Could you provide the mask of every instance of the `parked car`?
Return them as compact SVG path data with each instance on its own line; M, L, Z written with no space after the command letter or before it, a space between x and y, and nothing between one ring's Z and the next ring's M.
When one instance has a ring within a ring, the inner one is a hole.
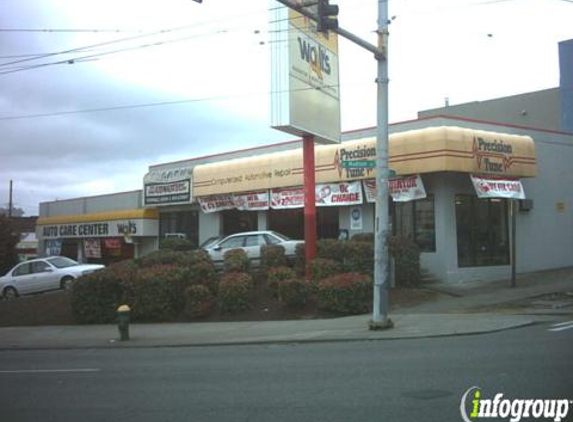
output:
M247 254L253 265L259 265L261 256L261 246L266 245L280 245L284 247L287 258L291 258L295 256L296 245L305 243L303 241L290 239L286 236L274 231L252 231L233 234L213 243L208 244L204 249L209 253L216 266L221 266L223 262L225 252L232 249L243 249Z
M40 259L36 259L24 262L17 265L5 275L0 278L0 291L3 297L7 299L15 298L21 295L56 289L69 289L74 280L80 276L88 274L105 267L104 265L94 264L81 264L67 257L55 256Z

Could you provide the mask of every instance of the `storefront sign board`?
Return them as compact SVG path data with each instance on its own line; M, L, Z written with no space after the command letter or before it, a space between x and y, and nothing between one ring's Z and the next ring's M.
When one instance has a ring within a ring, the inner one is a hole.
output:
M521 182L519 179L499 178L488 176L470 175L473 184L478 198L496 198L519 199L525 199L525 193Z
M389 188L389 192L395 202L406 202L426 198L426 194L423 182L420 175L411 175L413 176L408 176L393 178L388 181ZM367 203L376 203L376 179L369 179L363 181L366 194Z

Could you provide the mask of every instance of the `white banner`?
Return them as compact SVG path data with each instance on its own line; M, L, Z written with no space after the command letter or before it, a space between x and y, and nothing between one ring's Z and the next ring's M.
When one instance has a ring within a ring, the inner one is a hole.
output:
M478 198L497 198L520 199L525 199L525 195L523 187L519 179L504 178L500 178L493 176L482 176L470 175L473 184Z
M304 208L304 187L293 187L291 188L276 188L271 190L271 209L287 209Z
M337 206L360 205L363 203L362 187L360 181L356 181L352 182L345 182L325 184L320 184L316 185L316 206Z
M210 213L217 212L225 210L234 209L235 205L232 195L210 195L212 196L201 197L197 198L202 211L205 213Z
M248 211L269 210L269 192L265 190L266 191L251 192L233 195L233 201L236 209L243 211Z
M389 180L389 193L395 202L405 202L427 198L426 192L420 175L411 175L413 176L408 176L393 178ZM368 203L376 203L376 179L368 179L363 181L366 197Z

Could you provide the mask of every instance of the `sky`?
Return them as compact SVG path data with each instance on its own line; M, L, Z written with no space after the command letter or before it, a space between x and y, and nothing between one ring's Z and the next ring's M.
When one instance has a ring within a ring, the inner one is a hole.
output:
M0 0L0 208L8 205L9 180L13 180L13 203L28 215L37 215L40 202L141 189L147 166L294 139L289 135L270 128L270 0L204 0L202 4L188 0ZM573 0L389 0L390 31L389 52L389 122L415 119L418 111L443 106L447 96L451 105L547 89L559 86L558 42L573 38ZM376 62L371 54L343 39L339 44L342 130L352 130L376 125ZM340 8L340 26L375 44L378 0L333 0Z

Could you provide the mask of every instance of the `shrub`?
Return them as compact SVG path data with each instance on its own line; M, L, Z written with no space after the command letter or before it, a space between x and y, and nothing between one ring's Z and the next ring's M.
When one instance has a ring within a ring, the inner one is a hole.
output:
M215 267L212 261L197 261L188 267L189 284L194 285L203 285L209 288L210 291L215 295L217 291L217 276L216 272Z
M343 268L341 263L338 262L331 259L320 258L316 258L310 265L310 269L311 279L315 282L319 282L324 279L341 273Z
M412 286L420 284L420 252L419 248L413 240L405 236L394 236L389 239L389 251L395 262L395 278L396 286Z
M296 274L295 270L285 266L279 267L270 269L267 276L267 286L271 292L274 297L278 297L278 283L282 281L295 278Z
M160 250L164 249L176 251L188 251L194 248L192 242L186 239L174 238L164 238L160 240L159 247Z
M300 275L304 275L305 271L306 262L305 247L304 243L301 243L296 245L295 250L294 267L296 272Z
M73 317L78 323L83 324L106 323L114 322L116 318L116 309L122 303L123 291L121 281L112 269L104 269L78 278L74 283L70 299Z
M346 252L344 262L344 267L347 272L355 272L364 274L373 275L374 267L374 242L354 240L346 243L345 248Z
M342 263L344 260L346 252L345 251L345 246L347 242L344 242L333 239L325 239L317 242L317 258L330 259Z
M374 233L357 233L352 236L350 240L352 241L363 242L374 242Z
M190 265L190 257L189 253L167 249L160 249L135 260L139 268L147 268L162 265L171 265L186 266Z
M242 272L247 273L250 268L250 261L248 257L246 252L242 249L232 249L224 253L224 272Z
M219 287L218 297L222 312L235 313L250 309L250 295L253 283L252 279L248 274L239 272L234 272L223 275Z
M366 275L355 273L345 273L325 279L318 284L317 296L319 307L325 310L345 315L354 314L358 314L368 312L372 298L372 279Z
M303 307L308 301L310 290L309 281L294 278L292 279L282 280L278 282L278 289L279 299L284 302L290 307Z
M261 248L261 266L264 272L268 273L271 269L287 265L287 260L284 247L280 245L262 245Z
M157 265L159 266L144 269L139 271L137 279L134 285L134 300L132 308L133 319L143 321L161 321L172 320L181 313L185 304L184 293L185 289L189 286L189 270L185 268L172 265Z
M213 303L213 294L206 286L198 284L200 285L193 285L185 289L184 296L185 294L185 306L182 314L188 318L194 318L205 317L211 312Z

